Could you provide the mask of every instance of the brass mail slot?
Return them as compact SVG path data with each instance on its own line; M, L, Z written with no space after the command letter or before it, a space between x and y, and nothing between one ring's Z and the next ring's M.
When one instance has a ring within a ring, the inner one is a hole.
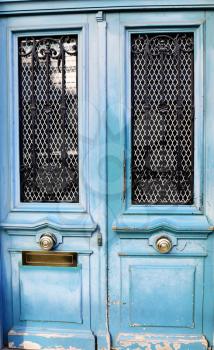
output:
M40 266L53 266L72 267L76 267L77 265L77 253L67 252L51 252L29 251L25 251L23 252L22 253L22 261L23 265Z

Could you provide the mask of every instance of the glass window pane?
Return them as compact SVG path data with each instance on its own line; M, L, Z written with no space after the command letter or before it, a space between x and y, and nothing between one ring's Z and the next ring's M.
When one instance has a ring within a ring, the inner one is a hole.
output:
M193 204L193 182L194 156L193 151L194 139L194 37L193 33L155 33L151 34L131 34L131 83L132 137L132 204Z
M79 202L79 196L78 138L78 117L77 66L77 35L64 36L21 38L19 42L19 95L20 117L20 167L21 189L21 201L26 202Z

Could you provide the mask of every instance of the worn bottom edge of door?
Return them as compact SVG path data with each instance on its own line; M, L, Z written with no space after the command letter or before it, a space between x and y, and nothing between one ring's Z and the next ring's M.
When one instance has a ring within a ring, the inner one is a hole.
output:
M111 349L114 350L125 350L123 349L130 350L203 350L208 349L208 343L206 339L203 335L166 335L162 334L158 335L152 334L130 334L124 333L118 335L117 340L117 345Z
M11 349L41 350L50 349L59 350L95 350L95 340L93 334L90 332L80 332L64 334L63 333L59 334L49 333L40 332L40 334L33 334L26 332L21 333L17 333L13 331L10 331L8 337L8 348Z

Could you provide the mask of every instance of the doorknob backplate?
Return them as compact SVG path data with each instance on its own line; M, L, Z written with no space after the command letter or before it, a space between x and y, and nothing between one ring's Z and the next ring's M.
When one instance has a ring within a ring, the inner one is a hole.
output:
M173 247L177 245L177 238L173 235L169 234L165 232L160 232L159 234L155 234L150 237L149 240L149 245L153 247L156 251L162 254L164 254L169 253L172 249Z

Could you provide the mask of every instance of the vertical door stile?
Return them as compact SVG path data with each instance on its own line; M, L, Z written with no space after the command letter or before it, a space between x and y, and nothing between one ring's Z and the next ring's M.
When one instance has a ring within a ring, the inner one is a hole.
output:
M99 219L101 222L97 236L97 240L99 248L99 273L101 286L99 288L99 320L100 328L98 336L98 349L105 349L110 350L111 345L110 342L108 311L108 298L107 294L108 286L107 270L108 260L108 247L107 224L108 211L107 202L107 173L106 169L107 163L107 132L106 128L107 124L107 49L107 29L106 14L102 11L98 11L96 14L97 28L97 61L98 63L96 72L97 82L98 119L99 119L97 127L98 134L97 135L99 142L99 163L97 163L100 176L99 180L101 185L99 195L102 200L102 211L98 210L99 214Z

